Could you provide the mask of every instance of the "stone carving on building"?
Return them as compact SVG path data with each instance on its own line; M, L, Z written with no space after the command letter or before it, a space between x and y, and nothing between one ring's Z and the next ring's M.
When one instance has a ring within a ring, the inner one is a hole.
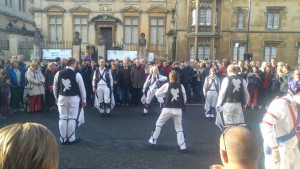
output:
M81 45L82 39L80 38L80 34L77 30L74 34L73 45Z
M36 28L35 32L34 33L34 44L38 46L39 46L43 38L39 29L40 28Z
M142 46L146 46L146 44L145 33L141 33L140 36L139 45Z

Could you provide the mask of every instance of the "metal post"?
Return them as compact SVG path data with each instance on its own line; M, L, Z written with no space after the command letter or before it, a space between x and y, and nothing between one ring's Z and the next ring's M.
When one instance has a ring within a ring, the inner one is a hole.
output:
M249 45L249 40L250 26L250 22L251 8L251 0L249 0L249 4L248 8L249 6L248 13L248 24L247 35L247 39L246 44L247 42L246 47L246 53L248 57Z

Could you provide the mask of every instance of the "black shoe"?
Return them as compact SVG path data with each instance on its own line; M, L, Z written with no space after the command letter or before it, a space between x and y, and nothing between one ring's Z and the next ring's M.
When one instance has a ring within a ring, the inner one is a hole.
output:
M74 141L69 141L69 145L75 144L79 142L80 141L80 137L77 138L76 137Z
M102 118L106 116L105 115L104 113L100 113L100 117Z
M147 113L143 113L143 116L147 116L149 114Z
M70 143L66 141L67 142L61 142L61 145L68 145Z
M180 153L187 153L187 149L180 149Z

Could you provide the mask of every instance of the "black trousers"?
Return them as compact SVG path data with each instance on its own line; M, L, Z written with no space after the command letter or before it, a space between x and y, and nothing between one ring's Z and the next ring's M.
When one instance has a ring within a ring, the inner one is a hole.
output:
M132 104L136 105L137 107L141 102L142 92L142 88L132 88Z
M10 104L12 109L19 109L20 107L20 105L23 100L23 91L24 93L23 87L19 86L17 87L11 87L11 93Z

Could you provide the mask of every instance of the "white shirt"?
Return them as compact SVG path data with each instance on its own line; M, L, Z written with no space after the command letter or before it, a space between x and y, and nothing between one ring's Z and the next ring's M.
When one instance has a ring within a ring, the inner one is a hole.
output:
M143 90L145 92L147 86L149 85L149 90L151 90L151 91L155 89L157 89L157 85L156 81L158 80L162 82L162 81L166 81L167 79L167 77L162 75L157 74L157 75L154 76L152 75L151 79L149 79L151 75L148 76L146 82L144 83Z
M289 108L288 103L286 100L279 98L272 101L263 119L260 128L261 126L261 131L264 141L270 148L275 149L279 146L278 145L276 138L287 134L293 129L294 129L293 122ZM287 141L280 144L287 146L291 148L295 148L298 144L298 140L296 136L294 136L294 137ZM296 118L298 117L298 112L296 103L291 96L287 95L289 96L282 97L288 99L290 102L290 106L291 106Z
M82 102L86 102L86 92L84 84L82 77L80 73L76 73L76 80L78 84L81 96ZM58 80L59 72L61 71L59 71L55 74L53 86L53 91L54 91L53 93L55 98L58 99L57 93L58 87ZM66 69L70 69L74 71L75 70L71 67L67 66ZM61 95L60 95L58 96L65 97Z
M94 72L93 79L93 87L95 87L97 85L106 85L108 84L104 81L107 81L105 75L104 71L105 71L106 68L102 69L100 67L98 68L99 70L99 76L100 79L98 83L96 84L94 84L96 77L96 71ZM113 86L113 80L112 75L110 70L108 70L109 74L109 76L111 84L110 84L112 88ZM102 76L102 78L100 78L101 74Z

